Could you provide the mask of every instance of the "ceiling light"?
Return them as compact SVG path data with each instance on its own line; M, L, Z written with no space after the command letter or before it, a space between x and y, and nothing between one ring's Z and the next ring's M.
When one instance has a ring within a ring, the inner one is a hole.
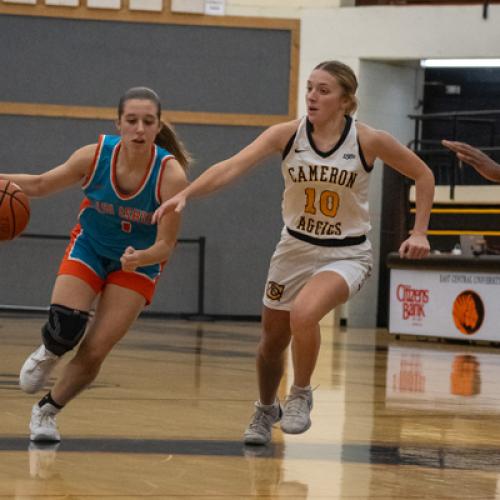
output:
M422 59L420 62L421 66L425 68L454 68L452 67L461 68L484 67L486 68L491 67L500 67L500 59L483 59L478 58L474 59Z

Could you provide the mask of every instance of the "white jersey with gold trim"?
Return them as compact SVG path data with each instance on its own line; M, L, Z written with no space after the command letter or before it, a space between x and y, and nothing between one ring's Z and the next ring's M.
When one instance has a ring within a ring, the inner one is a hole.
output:
M366 164L358 142L357 129L354 120L347 116L344 130L337 144L329 152L322 152L317 149L312 138L312 126L305 116L301 119L292 144L287 146L282 163L282 169L285 185L282 203L282 214L285 225L292 230L316 239L340 239L357 236L366 235L370 229L368 206L368 189L371 167Z

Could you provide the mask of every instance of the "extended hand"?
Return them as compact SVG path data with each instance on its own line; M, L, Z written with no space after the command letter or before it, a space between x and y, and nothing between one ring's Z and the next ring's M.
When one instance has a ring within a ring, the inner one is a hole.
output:
M401 258L414 259L419 259L427 257L430 251L430 245L426 235L417 233L412 235L402 243L399 249L399 254Z
M463 142L442 140L443 145L457 154L458 159L465 163L470 165L476 169L480 169L495 163L490 157L481 151L481 150Z
M153 223L158 223L163 216L167 213L172 212L180 213L186 205L186 197L180 193L162 203L158 209L154 212L152 220Z
M121 264L124 271L131 272L135 271L137 267L140 267L140 255L139 251L135 250L133 247L129 246L125 250L123 254L120 259Z

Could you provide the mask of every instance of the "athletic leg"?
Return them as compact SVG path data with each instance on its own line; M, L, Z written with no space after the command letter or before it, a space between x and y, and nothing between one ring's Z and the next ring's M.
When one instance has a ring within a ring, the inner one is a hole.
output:
M265 405L271 404L275 401L277 392L284 369L285 356L285 352L290 342L291 335L290 330L290 315L289 311L275 310L264 306L262 316L262 335L258 346L257 355L257 370L260 400Z
M63 354L73 348L79 341L84 333L88 318L88 312L95 297L96 293L87 283L73 276L60 275L56 280L52 294L48 320L42 328L42 345L27 358L20 371L19 383L22 390L28 393L34 393L42 389L46 383L51 372Z
M68 363L51 392L53 398L59 405L65 405L90 384L96 377L105 358L117 342L125 335L140 313L146 303L145 298L136 291L110 284L106 286L102 293L92 322L86 335L73 359Z
M52 370L63 354L74 347L84 334L90 308L97 293L84 281L74 276L60 275L56 279L50 303L57 305L51 307L48 320L42 329L43 344L25 361L20 374L20 386L27 392L35 392L44 386ZM56 423L56 415L62 406L52 399L50 392L33 406L30 424L30 439L34 441L59 441L60 437Z
M271 439L271 427L281 418L281 409L276 396L279 385L284 369L284 360L285 352L290 340L289 312L272 309L264 306L262 316L262 323L263 329L261 338L258 348L256 361L260 400L255 403L255 412L244 434L244 440L246 444L267 444Z
M311 426L310 413L312 406L312 390L310 386L311 377L316 364L321 342L319 321L330 311L349 298L349 286L342 276L335 272L328 271L319 273L311 278L295 299L290 315L290 324L292 335L292 355L294 370L294 383L285 402L281 426L284 432L296 434L306 431Z
M340 304L346 302L349 296L349 288L344 278L335 272L328 271L319 273L310 279L295 299L290 315L290 325L292 333L292 347L294 371L294 384L301 387L310 385L311 377L316 364L321 341L319 323L322 318Z

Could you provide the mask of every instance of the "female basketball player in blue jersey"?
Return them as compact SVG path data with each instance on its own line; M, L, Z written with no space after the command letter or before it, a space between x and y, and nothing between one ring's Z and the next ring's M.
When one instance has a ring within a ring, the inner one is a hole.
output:
M60 435L56 427L55 414L95 379L104 360L113 347L126 333L141 311L152 299L157 281L174 248L180 223L179 213L171 213L157 225L152 223L153 212L166 200L187 186L185 171L189 158L181 143L172 130L162 122L160 101L156 93L144 87L137 87L126 92L119 102L117 125L119 136L100 136L98 142L78 149L62 164L40 175L17 174L0 176L17 183L29 197L43 197L78 183L82 185L85 196L53 289L48 321L42 329L42 345L26 359L20 374L20 386L26 393L35 393L43 388L52 369L62 356L76 346L87 331L73 359L68 363L51 391L33 406L30 427L32 441L60 441ZM91 306L99 294L95 315L87 328Z
M415 224L410 236L400 245L400 255L405 258L420 258L426 256L430 249L426 234L434 192L434 178L430 169L414 154L389 134L355 121L351 116L356 109L357 80L351 68L337 61L328 61L318 65L309 76L306 95L307 115L303 118L272 126L236 155L209 168L188 187L162 205L154 217L160 222L163 214L179 213L189 198L203 195L222 188L272 154L281 154L285 186L282 205L284 225L280 241L271 260L263 302L263 332L257 355L257 365L260 400L255 403L256 410L244 435L246 444L265 444L270 441L272 425L280 420L282 431L289 433L302 433L311 426L312 391L310 384L320 345L319 321L330 311L357 293L370 273L372 259L371 246L366 236L370 228L368 205L368 182L376 157L415 181L417 197ZM277 398L277 391L284 369L284 353L291 340L292 344L294 383L282 409Z

